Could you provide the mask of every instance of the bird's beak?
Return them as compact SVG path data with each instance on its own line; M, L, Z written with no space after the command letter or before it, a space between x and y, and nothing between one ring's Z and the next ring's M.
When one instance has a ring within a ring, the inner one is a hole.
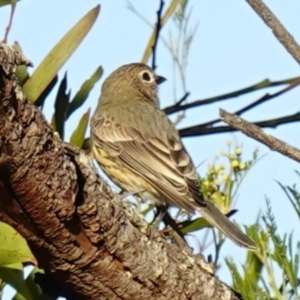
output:
M166 82L166 78L162 77L163 76L156 75L155 78L156 84L158 85L164 82L165 80Z

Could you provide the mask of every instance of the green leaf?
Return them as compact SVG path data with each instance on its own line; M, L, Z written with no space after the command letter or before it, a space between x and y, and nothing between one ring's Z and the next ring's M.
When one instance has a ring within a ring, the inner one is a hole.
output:
M11 299L14 300L29 300L25 298L24 298L22 294L21 296L21 294L17 292L13 298Z
M86 100L90 92L94 86L97 81L102 77L103 72L103 68L101 66L97 68L97 69L88 80L85 81L82 85L80 89L76 94L72 101L70 103L68 109L66 118L69 118L71 114L83 104Z
M17 293L17 295L13 298L16 299L24 299L28 300L33 299L38 299L42 292L39 286L40 285L35 284L34 279L34 277L30 275L26 280L24 278L23 271L20 271L7 268L0 267L0 276L5 282L9 284L16 289Z
M241 299L248 300L259 299L263 299L267 300L272 298L267 297L271 294L261 289L260 285L259 285L257 280L261 278L255 274L254 273L247 270L247 266L243 266L244 274L244 276L239 272L237 266L234 262L232 258L226 258L225 260L228 267L231 273L233 282L233 286L232 286L234 290L242 295ZM255 254L252 253L254 258Z
M7 0L0 0L0 7L3 6L7 5L11 5L14 3L11 3L15 1Z
M82 41L89 31L94 24L98 16L100 10L100 6L98 5L90 11L62 38L44 59L27 82L24 85L23 89L29 101L35 102L41 94L53 79L58 72L67 60L76 49Z
M296 186L291 187L287 186L288 187L283 186L280 182L276 181L285 193L286 195L293 207L298 216L299 219L300 217L300 195L296 188Z
M241 286L243 283L243 279L240 273L239 272L237 267L235 263L232 258L228 257L230 258L225 258L225 261L231 273L233 281L233 285L236 289L237 286Z
M263 271L263 266L262 262L256 253L249 251L247 254L247 256L246 263L244 269L245 275L245 279L246 277L250 278L251 276L251 281L253 281L253 283L258 284L258 282L261 277L262 269Z
M87 138L85 138L83 142L82 148L83 150L87 150L91 149L91 142L89 137Z
M179 228L180 228L182 233L185 234L203 229L204 228L212 228L211 224L203 218L201 217L194 220L189 220L178 224Z
M70 139L70 143L80 148L82 147L83 143L84 143L86 130L89 122L90 112L91 112L90 107L87 112L82 116L79 123L77 127L72 134Z
M13 228L6 224L0 221L0 266L6 266L11 268L18 269L22 268L21 263L28 262L36 264L36 261L29 248L24 238L16 232Z
M64 137L64 127L67 109L68 107L70 96L70 92L68 93L66 92L67 86L67 75L65 72L65 75L59 87L59 88L55 102L55 110L52 123L53 130L58 132L60 136L61 139L65 138Z
M19 81L21 86L23 86L28 79L29 78L29 74L28 71L27 66L23 65L21 65L16 68L16 72L15 73ZM13 46L13 48L17 50L18 52L23 53L22 49L18 42L15 42Z
M44 103L46 99L55 86L58 81L58 76L56 75L46 88L41 94L38 98L35 103L36 106L39 107L43 108Z

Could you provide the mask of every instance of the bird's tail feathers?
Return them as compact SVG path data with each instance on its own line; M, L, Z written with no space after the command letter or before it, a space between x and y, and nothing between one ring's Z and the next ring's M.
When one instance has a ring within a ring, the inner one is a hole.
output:
M252 240L246 235L234 224L211 202L207 202L207 206L199 208L199 210L205 219L212 225L220 230L224 234L234 242L240 246L247 248L250 250L257 250L258 248Z

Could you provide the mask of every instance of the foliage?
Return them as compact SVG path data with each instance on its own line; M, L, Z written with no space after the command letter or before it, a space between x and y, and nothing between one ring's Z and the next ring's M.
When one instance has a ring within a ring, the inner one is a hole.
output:
M242 266L242 272L240 272L233 258L227 258L226 262L231 272L233 280L233 288L241 294L245 300L249 299L275 299L279 300L290 299L299 299L300 292L299 285L299 266L300 244L299 239L294 240L293 233L285 234L281 237L278 232L276 221L269 199L266 198L267 210L261 217L261 224L256 224L248 228L247 232L259 246L259 251L255 253L248 253L245 263ZM282 188L287 194L289 199L295 204L299 202L300 196L295 187L284 187L280 184ZM299 216L299 206L293 205L295 211Z
M247 233L259 246L259 251L253 253L249 252L245 261L240 268L231 256L226 259L227 266L230 270L233 282L232 287L242 295L244 299L300 299L299 280L299 257L300 241L291 234L279 235L275 217L269 200L267 199L267 211L257 218L257 222L246 229ZM31 75L25 66L18 67L16 74L29 100L42 109L59 80L58 75L61 68L68 58L72 55L94 24L99 13L98 5L89 12L71 28L53 48ZM229 218L236 212L232 207L238 190L244 178L258 160L258 152L254 150L253 157L249 160L244 160L241 147L235 146L228 142L226 151L221 152L207 168L207 173L199 178L202 189L207 198L214 202ZM36 262L24 240L12 228L0 222L0 292L7 282L16 289L17 293L14 299L48 299L34 282L34 272L43 272L36 268ZM167 42L163 36L159 37L169 52L174 65L174 77L180 80L180 90L185 96L176 103L178 83L174 81L174 91L175 103L170 112L182 111L174 122L178 123L185 115L185 109L179 109L180 105L185 102L188 95L187 67L190 47L197 29L197 25L191 28L189 24L191 12L188 0L172 0L161 17L161 26L173 20L176 30ZM80 87L73 97L68 87L67 75L60 81L55 99L55 110L51 120L51 125L61 138L65 138L64 129L69 117L85 103L88 98L90 92L102 76L103 70L100 65L91 76ZM210 224L201 217L195 218L181 210L173 211L173 216L182 232L190 235L196 231L211 228ZM205 100L189 106L206 104L255 91L262 88L280 85L293 84L300 78L293 78L276 82L264 81L239 91ZM70 143L84 149L88 148L89 142L86 133L90 117L89 108L80 119L70 138ZM279 184L300 218L300 194L295 186L286 186ZM214 230L214 239L212 244L215 248L215 257L210 259L217 268L225 237L221 233ZM142 58L142 62L148 62L152 54L155 38L159 34L154 27ZM132 203L138 211L145 215L153 211L153 204L145 205L138 199ZM30 276L24 281L24 266L30 264L35 267ZM16 6L15 1L7 0L1 0L0 7L9 4ZM202 242L202 249L207 247L211 244L204 238ZM276 266L276 274L280 274L281 282L277 282L274 273ZM130 9L136 14L142 17L131 4ZM205 125L210 126L220 120L215 120ZM17 42L14 46L21 51L21 46ZM143 21L149 22L142 16Z
M62 39L58 42L35 70L31 76L26 66L21 66L17 68L16 74L29 100L42 109L46 100L58 81L58 73L64 64L75 51L96 21L99 11L99 6L92 9L67 32ZM37 263L28 247L26 242L16 231L6 224L0 222L0 268L1 290L5 287L6 282L16 289L17 293L13 299L49 299L48 295L44 295L34 280L34 274L41 271L35 267L28 278L24 280L24 266L31 265L36 266ZM64 76L60 83L56 97L55 104L55 110L51 124L53 128L60 136L63 140L65 123L72 114L84 104L88 97L96 82L100 80L103 72L102 67L98 67L91 77L84 82L72 99L71 94L67 89L67 75ZM90 116L90 108L82 116L77 126L71 136L70 143L82 148ZM17 43L13 46L22 53L21 46ZM10 1L3 1L0 5L10 4L16 5Z

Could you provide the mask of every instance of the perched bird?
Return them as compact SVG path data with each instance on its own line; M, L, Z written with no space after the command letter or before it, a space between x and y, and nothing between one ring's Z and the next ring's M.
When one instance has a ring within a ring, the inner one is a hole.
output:
M148 199L154 201L156 205L162 206L173 205L184 209L190 213L199 211L206 220L239 245L255 251L258 247L213 204L205 199L201 192L198 178L195 167L181 140L179 133L167 116L159 107L158 85L166 79L154 74L153 70L144 64L138 63L132 63L121 67L112 73L103 84L99 102L91 121L91 141L93 153L101 168L112 180L116 184L128 192L137 193L144 199Z

